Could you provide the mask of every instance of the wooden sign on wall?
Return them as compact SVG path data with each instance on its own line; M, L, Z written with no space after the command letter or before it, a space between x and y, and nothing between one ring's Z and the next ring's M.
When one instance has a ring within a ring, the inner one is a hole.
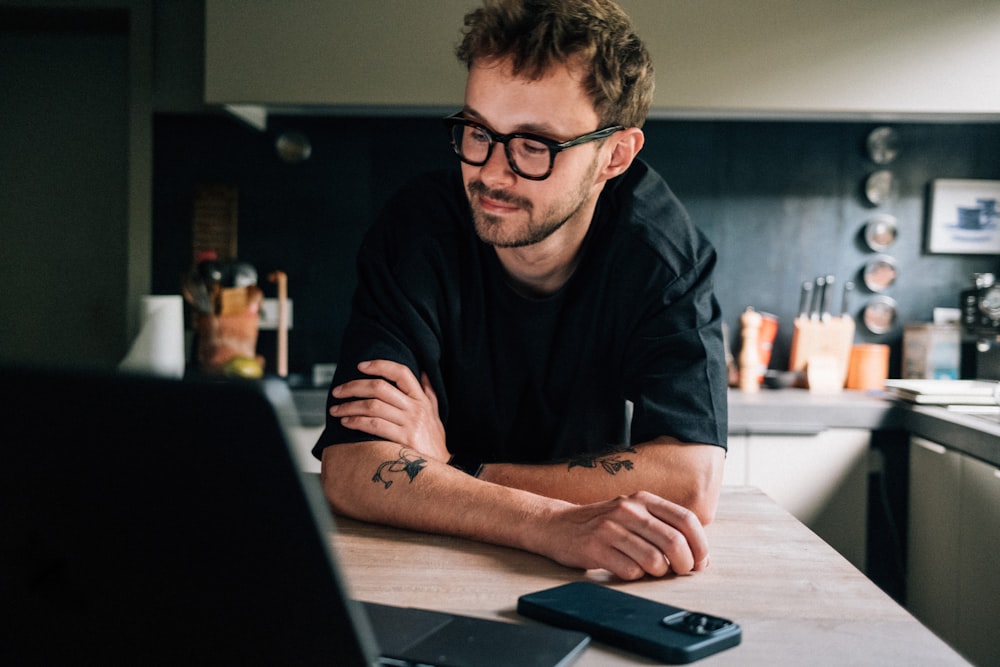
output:
M238 190L235 186L217 185L196 185L193 209L193 234L192 238L193 262L197 263L202 254L213 250L221 263L237 259L238 203Z

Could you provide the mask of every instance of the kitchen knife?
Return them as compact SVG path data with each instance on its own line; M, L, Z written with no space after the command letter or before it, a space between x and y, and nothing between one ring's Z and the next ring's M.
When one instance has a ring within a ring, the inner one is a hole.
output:
M813 285L813 281L804 281L801 286L798 313L798 319L807 319L809 318L812 299Z
M823 288L823 295L821 301L822 307L820 319L825 322L830 320L831 316L832 288L835 281L835 275L827 275L825 278Z
M819 321L824 307L823 301L825 294L825 277L820 276L815 279L815 286L813 299L813 303L810 315L811 320Z
M851 317L849 301L852 292L854 288L854 283L851 281L846 281L844 285L841 307L841 317Z

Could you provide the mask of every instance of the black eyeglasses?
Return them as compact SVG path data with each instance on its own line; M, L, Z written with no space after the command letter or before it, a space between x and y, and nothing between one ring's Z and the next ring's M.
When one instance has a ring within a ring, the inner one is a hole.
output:
M489 159L495 144L503 143L507 160L512 170L521 177L531 180L544 180L551 174L556 155L569 148L605 138L625 128L621 126L612 126L579 136L564 143L529 133L516 133L504 135L493 132L481 125L465 118L459 112L443 119L450 132L453 149L461 160L472 166L483 166Z

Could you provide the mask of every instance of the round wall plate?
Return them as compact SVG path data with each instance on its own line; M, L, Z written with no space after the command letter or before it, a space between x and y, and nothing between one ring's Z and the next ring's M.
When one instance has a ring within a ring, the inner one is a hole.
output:
M865 286L872 292L876 293L885 291L889 287L896 281L898 274L895 260L891 257L887 255L878 255L867 262L862 273L862 279Z
M866 146L869 157L875 164L882 165L888 164L894 161L899 153L899 137L897 132L893 128L886 126L874 128L869 134L866 141Z
M893 192L894 186L894 178L892 173L888 170L878 170L869 175L865 183L864 193L869 202L874 205L879 205L888 201Z
M866 222L864 230L864 239L866 244L872 251L879 252L884 251L896 241L898 230L897 220L894 216L887 214L878 214L873 216Z
M275 142L275 148L277 153L281 160L287 163L292 164L304 161L310 157L312 149L310 141L304 134L296 132L285 132L278 136Z
M868 330L876 334L883 334L892 330L896 320L897 306L895 300L890 297L882 295L878 295L870 299L863 312L862 319L863 323Z

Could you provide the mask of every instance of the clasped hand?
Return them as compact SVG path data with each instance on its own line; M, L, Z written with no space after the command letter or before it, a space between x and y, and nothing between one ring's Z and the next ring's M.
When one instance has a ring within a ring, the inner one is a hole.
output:
M407 366L387 360L361 362L357 368L368 377L350 381L333 389L333 397L347 401L330 407L330 415L340 419L343 426L414 449L424 456L446 462L451 458L446 446L445 430L439 416L437 397L425 372L419 382Z
M543 532L540 552L565 565L587 569L600 568L608 570L623 580L633 580L648 575L659 577L671 573L682 575L704 570L709 564L708 544L704 529L692 511L646 491L639 492L601 502L567 507L556 513L551 524Z

